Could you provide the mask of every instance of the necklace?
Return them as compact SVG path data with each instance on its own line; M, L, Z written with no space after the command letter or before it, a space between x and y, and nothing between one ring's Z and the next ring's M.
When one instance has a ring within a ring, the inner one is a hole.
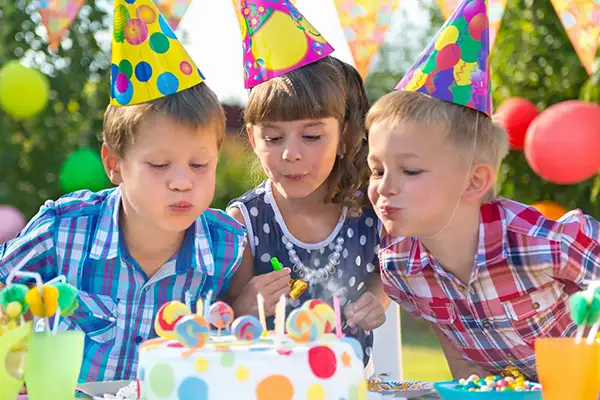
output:
M334 250L328 257L328 263L323 267L313 269L306 266L298 256L294 248L294 244L286 237L286 241L285 246L288 252L289 259L293 266L292 270L304 281L309 282L316 280L326 280L336 272L336 268L340 263L341 253L343 250L344 238L340 236L336 238L336 243L333 250Z

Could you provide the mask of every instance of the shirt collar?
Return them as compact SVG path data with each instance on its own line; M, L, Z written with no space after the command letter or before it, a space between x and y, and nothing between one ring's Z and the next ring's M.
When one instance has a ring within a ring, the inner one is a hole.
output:
M480 218L478 248L475 263L476 273L480 269L497 263L507 258L507 251L508 247L507 238L507 219L505 211L499 203L495 201L493 202L482 204ZM418 238L410 237L384 237L382 240L382 248L388 249L398 256L405 266L405 273L408 275L415 275L420 273L428 266L436 268L436 272L444 274L446 273L437 269L432 255Z
M193 224L187 232L177 257L176 268L176 274L183 274L191 268L196 269L206 275L213 276L214 272L214 262L212 254L210 231L209 231L204 212ZM122 196L120 187L116 187L107 197L102 206L95 232L93 236L91 250L89 256L93 260L108 259L113 259L119 255L119 240L120 236L119 219Z

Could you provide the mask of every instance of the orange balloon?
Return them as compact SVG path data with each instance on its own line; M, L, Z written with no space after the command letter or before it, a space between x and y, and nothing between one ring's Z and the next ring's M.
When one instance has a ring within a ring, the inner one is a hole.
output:
M553 220L557 220L565 214L568 210L563 207L559 204L551 201L543 201L532 204L532 206L542 213L546 218Z

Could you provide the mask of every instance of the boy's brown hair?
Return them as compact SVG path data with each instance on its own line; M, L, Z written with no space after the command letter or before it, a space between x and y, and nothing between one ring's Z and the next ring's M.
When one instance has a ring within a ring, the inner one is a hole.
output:
M447 139L462 160L468 163L484 162L490 164L498 171L502 162L509 150L508 137L506 131L501 127L493 122L492 118L476 110L445 101L420 93L399 90L385 95L375 103L368 113L366 120L367 129L371 129L375 123L386 122L392 125L401 121L428 124L441 124L445 127ZM489 200L496 194L493 186L484 200Z
M365 90L359 74L353 67L331 57L327 57L323 59L262 83L251 90L247 106L244 113L245 124L255 125L262 122L292 121L306 119L334 118L340 122L340 130L343 130L342 143L343 157L337 157L333 168L327 181L328 189L325 201L347 206L352 214L358 214L362 208L368 205L368 200L363 193L368 183L367 150L364 120L368 106Z
M166 116L173 119L176 123L197 128L212 127L217 134L217 144L220 149L225 136L226 119L224 111L216 95L206 84L203 82L190 88L177 93L144 103L130 106L116 107L109 105L104 115L102 140L122 157L130 146L135 143L135 139L139 135L138 128L141 121L153 116Z

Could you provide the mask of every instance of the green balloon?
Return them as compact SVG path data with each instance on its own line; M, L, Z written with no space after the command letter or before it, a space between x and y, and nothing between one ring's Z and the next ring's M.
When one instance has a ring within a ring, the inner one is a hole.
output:
M449 88L453 95L453 100L455 104L466 105L471 101L472 97L472 90L471 85L465 85L461 86L454 84Z
M478 61L479 55L482 49L482 42L475 39L467 33L460 37L458 43L461 49L461 58L464 62L468 63L472 63Z
M436 57L439 51L435 50L434 50L429 57L422 70L423 73L428 74L434 71L436 67Z
M0 105L6 113L18 120L30 119L34 117L38 114L46 107L48 100L50 88L47 77L36 69L26 67L20 64L18 60L13 60L4 64L0 70Z
M64 193L69 193L74 191L87 189L93 191L99 191L108 187L109 183L101 158L97 151L89 148L81 148L72 152L63 163L60 173L59 180L62 189Z

